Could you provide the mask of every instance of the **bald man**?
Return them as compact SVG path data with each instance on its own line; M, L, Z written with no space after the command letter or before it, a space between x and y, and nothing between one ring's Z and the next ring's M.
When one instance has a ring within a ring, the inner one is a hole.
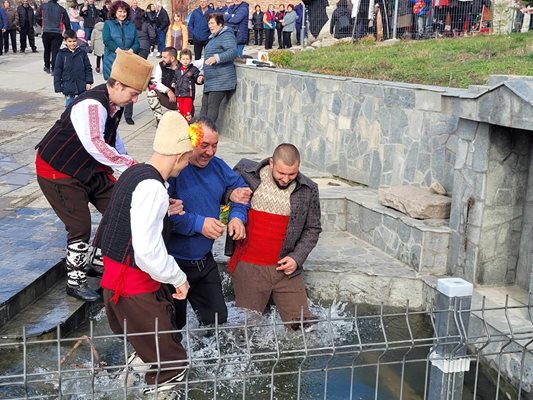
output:
M236 306L263 312L271 296L284 322L294 329L299 329L301 317L305 320L312 318L308 305L307 296L302 274L304 262L317 243L321 230L318 185L299 172L300 158L298 149L293 144L283 143L276 148L272 157L259 162L243 159L235 166L235 170L241 175L253 191L246 229L246 238L236 243L234 254L230 260L228 268L231 274L235 292ZM304 322L304 328L312 326Z

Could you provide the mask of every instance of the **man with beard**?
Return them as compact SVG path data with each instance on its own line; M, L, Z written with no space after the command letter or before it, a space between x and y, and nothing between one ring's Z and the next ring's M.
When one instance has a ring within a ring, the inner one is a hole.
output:
M253 191L246 229L246 238L236 243L234 253L228 265L234 286L236 306L263 313L271 296L284 323L288 323L291 328L299 329L302 315L304 320L312 318L308 305L306 292L302 275L304 262L317 243L321 229L319 196L317 184L299 172L300 158L298 149L293 144L283 143L276 148L272 157L259 162L243 159L235 166L235 170L240 174ZM304 322L304 329L312 326Z
M154 66L151 81L147 95L147 101L158 123L165 111L163 108L170 110L177 110L177 101L172 82L179 64L177 57L177 50L173 47L167 47L163 49L161 62ZM192 64L202 71L202 63L193 61Z

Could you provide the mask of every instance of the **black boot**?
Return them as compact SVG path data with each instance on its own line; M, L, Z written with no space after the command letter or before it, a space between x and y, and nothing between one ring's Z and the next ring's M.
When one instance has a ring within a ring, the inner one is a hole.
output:
M77 241L67 244L67 251L66 265L67 271L67 286L66 290L67 294L83 301L97 301L101 298L98 293L88 286L87 281L87 262L89 246L86 242L81 241Z

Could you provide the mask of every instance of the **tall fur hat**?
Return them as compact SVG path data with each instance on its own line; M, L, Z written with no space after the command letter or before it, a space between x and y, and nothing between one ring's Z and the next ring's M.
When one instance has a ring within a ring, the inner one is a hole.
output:
M153 67L150 62L135 54L124 50L118 49L116 52L116 58L112 66L110 77L116 80L122 84L142 92L145 90L151 77Z

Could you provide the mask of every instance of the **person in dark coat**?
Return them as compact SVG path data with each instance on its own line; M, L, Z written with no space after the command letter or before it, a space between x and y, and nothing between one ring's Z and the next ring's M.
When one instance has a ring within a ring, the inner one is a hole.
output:
M139 14L135 17L134 22L137 32L139 40L139 46L138 55L146 59L147 59L150 52L151 43L152 43L156 40L157 36L156 30L155 26L151 25L148 21L144 16Z
M20 32L20 51L24 54L28 41L33 53L36 53L37 51L35 43L35 32L34 28L35 20L35 13L33 9L30 5L28 0L22 0L22 4L17 7L18 16L19 20Z
M235 0L235 3L228 9L224 15L225 24L233 30L235 34L237 42L237 56L242 56L245 44L248 42L248 32L249 5L247 2L240 0Z
M208 15L212 13L213 9L209 8L206 0L200 0L200 4L198 8L194 9L191 14L187 25L188 25L189 36L193 42L195 60L199 60L201 58L202 52L208 41L210 35L210 31L208 27L207 20Z
M92 71L92 67L87 54L77 43L78 39L75 31L68 29L64 32L65 42L65 47L59 50L54 68L54 88L56 93L62 93L65 97L65 107L67 107L74 101L75 97L91 88L92 84L94 83Z
M316 38L327 21L328 19L326 8L329 5L328 0L303 0L308 12L309 26L309 30L312 35Z
M261 5L255 5L255 11L252 16L252 23L254 31L254 37L255 45L263 45L263 40L264 33L263 22L264 14L261 10Z
M275 25L277 32L278 45L278 49L282 49L283 47L283 37L282 33L283 27L282 21L284 17L285 13L285 6L282 4L279 5L279 9L275 14Z
M111 6L112 2L111 0L105 0L104 4L101 10L100 11L100 17L101 17L103 21L106 21L108 18L109 20L109 10Z
M305 20L304 9L303 3L300 2L294 6L294 11L297 15L296 24L295 29L296 27L296 33L297 45L301 45L301 34L302 28L304 25ZM306 37L306 33L305 36L303 37Z
M353 28L353 20L351 16L352 12L350 8L347 0L338 0L337 6L332 15L330 23L330 33L337 39L345 38L352 36Z
M59 5L56 0L50 0L46 3L41 4L36 14L36 18L38 22L42 27L42 39L44 47L43 57L44 59L44 71L50 73L52 68L55 66L55 59L63 40L62 32L64 27L70 26L70 20L66 9Z
M12 7L10 0L3 0L3 6L6 12L8 22L7 29L4 33L3 38L4 52L7 53L9 49L9 40L11 40L11 44L13 53L17 52L16 32L19 28L18 11Z
M142 8L138 7L138 3L137 0L131 0L130 8L131 6L130 13L130 19L133 23L138 16L143 17L145 13L145 12Z
M96 19L100 16L100 11L96 7L93 0L87 0L80 12L80 16L83 17L83 28L85 32L85 37L90 40L94 27L96 23Z
M157 24L157 37L158 51L159 53L157 58L161 58L161 53L165 47L166 34L168 29L170 25L170 21L169 16L166 10L162 6L161 1L158 1L155 6L156 10Z

